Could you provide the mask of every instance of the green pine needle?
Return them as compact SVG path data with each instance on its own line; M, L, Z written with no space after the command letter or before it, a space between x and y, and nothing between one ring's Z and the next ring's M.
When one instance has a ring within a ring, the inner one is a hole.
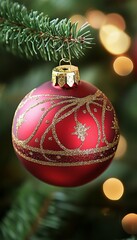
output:
M44 16L43 13L39 13L35 11L28 12L25 6L5 0L0 0L0 44L9 51L17 55L24 56L30 59L43 59L47 61L56 61L65 58L74 57L78 58L83 55L84 49L91 47L91 40L92 42L91 33L89 27L87 23L82 26L78 31L77 28L78 23L71 23L71 21L67 19L60 20L56 19L50 20L49 16Z
M47 193L44 186L44 188L39 188L41 187L37 186L30 182L26 182L21 188L17 195L17 198L13 205L11 209L8 213L6 217L5 217L0 225L0 239L3 240L25 240L30 235L32 230L35 226L35 223L38 221L41 210L41 209L47 200L47 204L49 200L47 196Z

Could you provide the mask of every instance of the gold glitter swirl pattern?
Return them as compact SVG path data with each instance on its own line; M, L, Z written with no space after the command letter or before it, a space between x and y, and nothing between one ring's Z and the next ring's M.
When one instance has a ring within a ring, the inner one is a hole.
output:
M112 106L108 103L107 99L99 89L95 93L82 98L78 98L71 96L65 96L45 94L41 94L33 95L34 90L29 93L19 105L16 111L14 119L16 118L15 125L16 123L16 127L15 131L12 131L13 143L15 149L18 155L22 157L28 161L44 165L61 166L73 166L84 165L102 162L106 161L111 158L113 158L117 145L119 137L118 130L118 124L114 110ZM56 128L57 124L62 122L65 119L73 114L74 116L75 125L71 134L73 136L75 135L80 142L79 146L74 149L70 149L65 146L61 141L58 136ZM94 148L90 148L83 150L82 147L88 136L88 131L90 130L91 126L86 123L87 122L83 123L78 120L78 111L84 106L83 114L88 113L95 125L97 129L98 135L96 146ZM29 137L21 141L18 134L24 122L25 122L26 115L39 106L41 106L41 116L32 132ZM50 122L47 118L46 121L46 125L45 129L40 138L35 138L35 143L39 143L39 147L33 147L30 145L30 141L33 140L40 127L47 115L56 108L58 108ZM106 112L112 112L113 112L112 126L111 128L114 133L114 139L109 143L105 132L105 126ZM54 139L59 150L49 149L45 149L45 138L52 142ZM101 112L101 124L96 115L96 114L99 108ZM28 104L23 113L19 111L26 105L24 104ZM42 106L46 103L50 103L48 109ZM102 138L104 142L104 146L100 146ZM49 132L52 133L52 136L48 136ZM108 156L107 154L109 150L110 154ZM91 110L91 106L93 107L93 111ZM86 160L84 160L85 154L86 156ZM75 160L78 158L75 156L78 156L79 160ZM66 157L66 160L63 158Z
M24 155L23 151L19 150L16 144L17 144L17 142L15 143L13 139L13 141L14 147L16 151L16 153L24 159L31 162L39 164L45 166L61 166L65 167L72 166L80 166L93 164L98 163L104 162L114 157L114 152L107 156L105 156L102 158L100 157L96 159L95 160L91 158L91 160L87 161L78 161L64 162L60 161L60 163L57 159L57 161L44 161L34 158L31 156L32 157L27 156L26 151ZM88 151L82 151L82 152L81 156L87 154ZM62 158L58 155L57 156L58 158ZM59 152L54 153L56 154ZM59 153L60 155L62 154L60 153ZM76 152L75 153L76 155ZM35 153L34 154L35 156ZM69 153L68 154L69 156Z

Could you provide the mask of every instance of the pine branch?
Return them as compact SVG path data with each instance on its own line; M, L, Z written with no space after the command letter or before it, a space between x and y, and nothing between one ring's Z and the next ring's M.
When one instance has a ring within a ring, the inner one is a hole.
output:
M33 59L35 58L39 59L41 58L47 61L53 60L56 61L62 58L69 58L69 50L71 57L78 58L83 55L83 52L86 48L91 47L91 42L92 40L90 31L87 23L82 26L78 31L77 28L77 23L71 23L71 21L66 19L59 20L57 19L50 20L49 16L44 16L43 13L39 13L36 11L32 11L28 12L25 6L21 5L17 3L13 3L7 0L1 0L0 5L0 44L8 50L14 54Z
M28 182L23 185L18 193L18 196L11 209L3 221L0 226L0 239L3 240L16 240L14 239L23 240L28 239L28 237L38 223L43 213L43 207L44 205L48 205L49 200L47 196L48 195L45 189L45 187L43 188L38 186L38 188L31 183L32 182Z

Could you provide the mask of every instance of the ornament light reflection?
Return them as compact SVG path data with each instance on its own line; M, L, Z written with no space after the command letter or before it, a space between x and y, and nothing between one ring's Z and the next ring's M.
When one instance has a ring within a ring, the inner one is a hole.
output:
M106 180L103 184L103 191L106 197L111 200L119 200L122 196L124 192L124 188L123 184L119 179L115 178L110 178Z
M77 29L81 28L83 24L85 24L87 21L85 17L79 14L75 14L77 15L73 15L70 17L71 23L79 22L78 23Z
M99 29L102 25L105 20L106 16L105 15L102 11L96 10L91 10L87 12L86 16L88 21L92 28L97 29Z
M125 137L121 135L120 136L118 147L116 151L115 158L115 159L119 159L119 158L123 157L126 152L127 148L127 142Z
M115 26L124 31L126 27L126 24L124 19L120 14L114 13L109 13L111 14L107 14L104 22L103 25L107 25L110 24Z
M117 57L114 62L113 65L114 70L118 75L122 76L126 76L130 74L132 72L133 68L133 63L131 59L127 57L123 56L119 56L121 57Z
M122 220L122 226L125 231L129 234L133 234L131 235L137 234L137 214L133 213L128 213L130 214L125 215Z
M113 25L109 24L107 25L103 25L100 30L99 34L101 42L106 49L106 50L112 54L116 55L118 54L122 54L126 52L129 48L131 43L131 40L129 36L125 32L121 30L117 27Z

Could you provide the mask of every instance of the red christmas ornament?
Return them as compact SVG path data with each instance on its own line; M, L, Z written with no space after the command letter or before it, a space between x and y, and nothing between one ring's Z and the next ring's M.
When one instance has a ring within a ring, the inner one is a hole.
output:
M53 69L52 83L51 81L45 83L33 90L22 100L17 109L14 117L12 131L13 146L18 157L28 171L38 178L47 183L55 185L69 187L82 185L96 178L108 167L114 156L117 147L119 136L119 130L115 112L113 106L104 94L93 85L83 81L79 81L79 75L77 67L66 65Z

